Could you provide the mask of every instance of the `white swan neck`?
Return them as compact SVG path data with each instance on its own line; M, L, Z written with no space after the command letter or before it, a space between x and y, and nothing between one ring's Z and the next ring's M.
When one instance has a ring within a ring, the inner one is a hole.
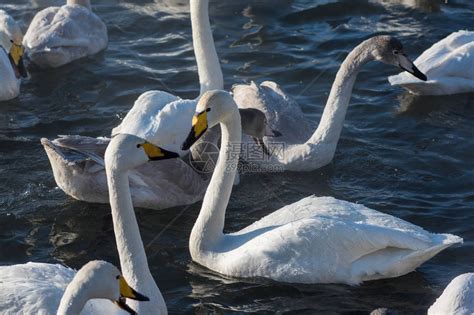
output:
M197 65L200 84L200 94L210 90L221 90L224 88L223 77L217 53L215 47L209 19L208 6L209 8L209 0L190 0L190 8L192 31L193 44Z
M318 127L307 143L316 143L323 142L336 144L339 139L350 100L354 83L359 72L362 66L375 58L371 54L370 46L372 45L370 39L361 43L349 53L340 67L337 73L333 84Z
M79 315L82 310L87 302L90 298L89 293L90 288L85 283L78 281L76 277L74 277L67 287L61 299L59 307L56 315Z
M128 283L139 292L150 298L150 301L145 303L139 303L135 301L129 300L128 304L139 313L149 314L155 313L163 306L163 298L150 272L146 255L140 233L133 206L129 186L128 173L109 169L107 167L107 178L115 237L123 276L126 278Z
M191 256L195 261L199 262L202 253L211 249L222 240L225 218L225 213L231 193L237 169L237 165L239 158L241 139L241 128L240 115L236 105L232 112L225 121L221 121L222 140L218 160L205 195L203 201L200 213L192 230L190 237L189 245Z
M90 0L67 0L67 5L80 5L85 7L89 9L91 9L91 7Z

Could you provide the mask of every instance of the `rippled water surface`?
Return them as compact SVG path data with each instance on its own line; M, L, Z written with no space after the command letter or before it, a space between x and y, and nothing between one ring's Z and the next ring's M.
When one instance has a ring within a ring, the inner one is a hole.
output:
M245 175L233 193L226 217L226 231L237 230L278 208L310 194L331 196L360 203L407 220L432 231L454 233L466 239L463 245L448 249L406 276L395 279L369 282L358 287L342 285L289 285L225 279L190 262L186 243L200 205L157 211L136 209L152 272L166 300L170 313L242 312L345 313L355 312L366 313L380 306L406 312L422 313L455 275L474 270L474 96L414 97L389 85L386 78L398 69L372 62L361 72L356 83L341 139L333 162L325 168L309 173L294 173ZM30 79L24 82L20 98L0 104L0 264L22 263L29 261L58 262L77 268L91 259L105 259L118 264L109 206L83 203L66 196L55 184L48 160L39 142L40 137L54 138L57 134L108 135L142 92L153 89L172 91L183 97L196 97L199 87L192 47L187 0L92 0L95 12L107 23L110 43L105 52L58 69L45 71L30 69ZM474 1L398 0L372 1L242 0L238 1L211 1L211 15L217 49L222 63L226 87L241 81L275 80L300 103L309 120L316 126L338 66L350 49L371 35L388 33L398 36L413 59L432 44L454 31L473 27ZM0 8L8 11L26 27L36 12L47 3L63 1L34 0L0 0Z

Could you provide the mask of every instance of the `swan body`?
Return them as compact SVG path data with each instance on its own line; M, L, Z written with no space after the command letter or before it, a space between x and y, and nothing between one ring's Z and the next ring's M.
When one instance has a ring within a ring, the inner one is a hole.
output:
M296 283L338 283L357 284L364 281L401 276L412 271L424 262L451 245L462 242L461 238L448 234L433 234L405 221L360 205L327 197L308 197L280 209L245 228L235 233L224 234L225 211L230 197L239 153L229 144L241 142L240 119L236 104L228 93L221 91L214 91L204 94L197 107L192 129L182 148L188 148L200 135L199 129L194 128L205 123L211 128L220 122L222 131L222 142L218 162L204 197L200 213L192 230L189 242L190 254L194 261L212 270L227 276L246 278L261 277L283 282Z
M376 36L361 43L348 55L342 64L336 76L320 122L316 130L311 132L302 112L297 105L275 82L265 82L258 86L253 83L249 86L236 85L233 90L235 100L240 108L256 108L267 114L270 127L282 132L282 137L275 141L267 137L263 140L269 151L274 153L270 159L251 160L251 163L265 167L271 165L284 170L299 171L310 171L322 167L331 162L334 155L343 125L356 77L362 66L370 61L375 60L400 67L416 76L422 80L427 80L425 76L416 68L403 52L403 45L393 37L383 36ZM244 144L249 140L244 139Z
M414 79L405 73L403 73L389 77L390 84L400 86L415 94L428 95L444 95L474 92L474 51L474 31L459 31L451 34L435 44L428 49L413 62L420 70L426 74L429 80L425 82Z
M23 65L22 58L23 50L21 46L23 35L19 26L11 16L3 10L0 10L0 82L1 80L0 89L0 101L10 100L17 97L20 93L21 76L26 77L26 71ZM17 65L11 56L15 48L19 48L21 54L18 56Z
M27 314L59 315L74 314L130 314L120 308L112 302L119 302L123 293L120 289L120 281L117 277L121 278L121 273L115 266L103 261L91 261L85 265L77 272L72 269L59 264L36 263L32 262L9 266L0 266L0 305L2 305L2 314L8 315ZM144 296L137 294L140 300L146 300Z
M59 67L81 58L95 54L105 49L108 43L108 38L106 25L96 14L92 12L89 0L68 0L66 5L59 7L52 7L46 8L36 14L31 23L25 35L23 42L29 57L34 63L41 67L48 68L52 68Z
M59 187L70 196L78 200L95 203L108 203L109 200L104 158L105 151L110 141L108 138L95 138L80 136L63 136L52 141L44 138L40 140L48 156L52 168L55 181ZM208 180L197 173L195 169L181 159L171 159L156 163L145 164L129 172L130 189L132 194L133 203L136 207L160 210L181 205L191 204L202 199Z
M445 289L442 294L428 310L428 315L469 315L474 314L474 273L465 273L454 278Z

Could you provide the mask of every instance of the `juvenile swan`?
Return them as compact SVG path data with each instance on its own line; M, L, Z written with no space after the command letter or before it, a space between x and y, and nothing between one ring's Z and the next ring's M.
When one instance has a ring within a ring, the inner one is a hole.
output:
M51 7L44 9L36 14L31 23L25 35L23 42L29 58L37 65L44 68L52 68L59 67L81 58L95 54L105 49L108 43L107 29L104 23L96 14L92 12L89 0L67 0L67 4L60 7Z
M415 94L426 95L444 95L474 92L474 31L459 31L451 34L435 44L428 49L414 61L415 65L429 77L429 80L425 82L416 80L404 73L388 77L389 82L393 85L399 85Z
M20 94L20 89L21 77L27 77L27 73L23 63L23 55L24 49L21 43L22 43L23 35L20 28L14 19L4 11L0 9L0 101L10 100L16 97Z
M260 86L253 84L249 85L237 85L233 90L234 98L239 107L244 108L250 107L259 109L265 113L268 118L271 127L281 132L283 136L276 142L285 144L283 152L270 158L251 162L258 164L272 164L284 169L294 171L310 171L322 167L331 162L340 136L355 80L362 66L370 61L375 60L396 66L412 74L422 80L426 80L426 76L419 71L404 53L402 44L392 36L375 36L361 43L346 57L337 74L334 82L318 127L314 132L311 131L301 110L294 100L285 94L277 84L272 82L265 82ZM271 150L273 141L264 137L265 145Z
M200 212L190 235L189 246L192 259L199 264L223 275L244 278L261 277L283 282L298 283L338 283L357 284L364 281L401 276L412 271L424 262L452 244L463 242L461 238L448 234L432 234L419 227L397 218L360 205L327 197L308 197L278 210L238 232L223 234L226 208L230 197L239 155L232 144L241 142L240 116L236 104L228 93L221 91L212 91L203 95L198 104L192 123L192 129L182 149L188 148L210 127L221 124L222 142L217 164L204 198Z
M51 315L55 314L62 315L83 314L120 314L120 308L131 314L137 313L126 304L125 298L133 299L139 301L148 301L148 298L132 289L116 267L106 261L91 261L85 265L78 271L57 264L35 263L31 262L24 264L0 267L0 304L2 308L2 314L36 314Z
M465 273L454 278L445 289L442 294L428 310L428 315L443 315L447 314L464 315L470 315L474 314L474 273Z

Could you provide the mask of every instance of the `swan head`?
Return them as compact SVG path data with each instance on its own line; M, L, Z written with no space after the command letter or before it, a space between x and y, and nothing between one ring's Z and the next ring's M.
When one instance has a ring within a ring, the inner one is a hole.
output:
M139 293L129 286L119 270L113 265L104 261L91 261L82 267L76 274L74 278L63 295L79 300L82 294L83 300L94 299L107 299L111 301L120 308L132 315L137 313L126 304L126 298L141 301L149 301L149 298ZM73 307L74 301L70 300L68 304Z
M399 40L394 37L390 36L376 36L371 39L375 44L371 51L372 54L376 60L399 67L399 68L410 73L414 76L421 80L426 81L427 79L426 75L421 72L408 57L405 53L402 44Z
M23 62L23 57L25 49L22 44L23 38L23 34L19 26L14 19L10 16L4 11L0 9L0 13L2 13L3 19L1 22L3 22L0 28L0 45L4 48L7 53L14 71L17 78L23 77L27 77L27 72Z
M232 97L228 92L219 90L205 92L201 97L196 107L196 111L192 120L192 129L185 141L181 146L182 150L187 150L204 134L206 130L215 126L221 122L231 119L233 112L238 111L238 109Z
M125 171L133 169L149 161L154 161L180 157L177 153L166 150L148 142L141 138L133 135L125 134L118 134L112 138L105 152L105 164L108 170L120 170Z

